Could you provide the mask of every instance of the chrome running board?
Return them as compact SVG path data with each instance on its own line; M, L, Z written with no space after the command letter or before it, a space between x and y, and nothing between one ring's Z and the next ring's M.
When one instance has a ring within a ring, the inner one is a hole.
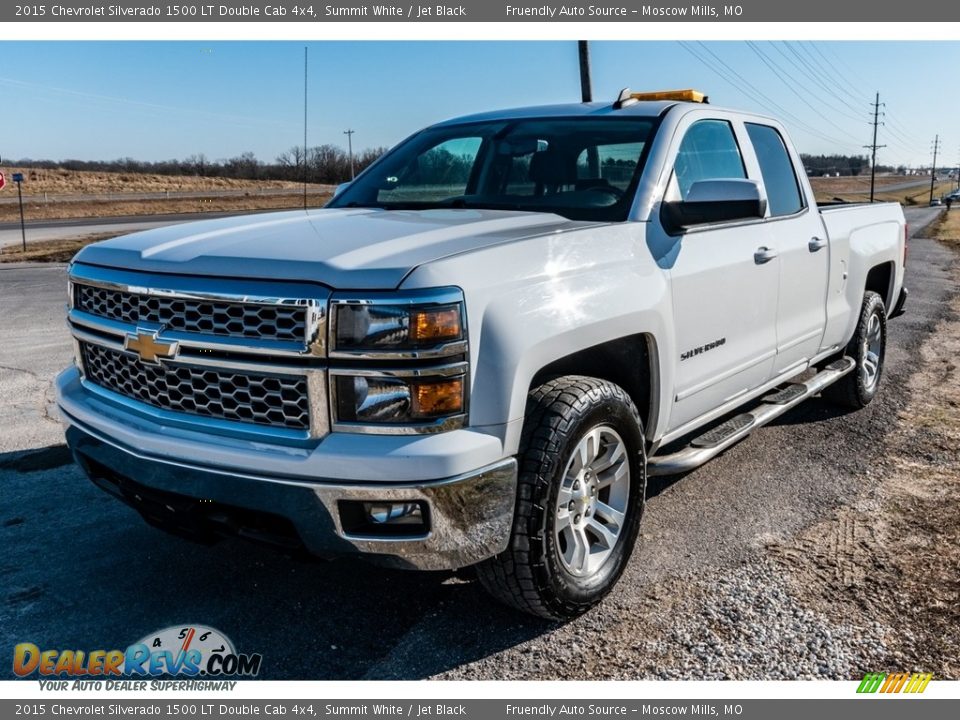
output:
M852 358L842 358L831 363L811 378L803 382L788 384L762 398L759 405L748 412L741 413L692 440L687 446L677 452L661 456L654 456L648 459L647 476L661 476L683 473L697 468L747 436L754 430L770 422L854 370L856 364Z

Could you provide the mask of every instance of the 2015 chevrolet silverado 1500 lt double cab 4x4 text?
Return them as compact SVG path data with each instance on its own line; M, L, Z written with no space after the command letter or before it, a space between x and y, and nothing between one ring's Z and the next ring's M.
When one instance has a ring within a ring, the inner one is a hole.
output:
M887 319L903 311L906 227L898 204L818 206L781 123L766 117L712 107L691 91L648 96L624 91L616 102L526 108L455 119L424 129L384 155L322 209L212 220L151 230L88 246L76 256L69 270L69 326L76 343L76 364L57 378L58 400L75 457L96 484L128 502L151 524L205 541L226 531L327 557L354 553L405 568L448 569L475 566L482 586L507 604L549 618L572 618L597 602L613 587L631 555L642 513L647 475L689 471L813 394L859 409L873 399L882 375Z

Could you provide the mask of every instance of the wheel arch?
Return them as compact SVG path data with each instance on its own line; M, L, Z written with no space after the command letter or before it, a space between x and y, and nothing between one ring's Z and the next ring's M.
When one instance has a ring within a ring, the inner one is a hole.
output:
M870 268L867 274L865 282L864 292L869 291L876 292L883 300L888 313L892 310L895 298L893 298L895 271L894 264L891 260L877 264Z
M644 424L644 432L649 434L648 428L655 428L660 407L658 353L656 340L652 333L636 333L587 347L551 361L536 372L529 382L528 392L553 378L569 375L583 375L609 381L623 388L634 403Z

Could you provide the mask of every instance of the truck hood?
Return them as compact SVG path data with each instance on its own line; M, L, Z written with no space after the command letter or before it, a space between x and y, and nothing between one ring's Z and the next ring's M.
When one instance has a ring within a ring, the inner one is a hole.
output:
M398 287L406 275L418 266L446 256L514 240L588 225L546 213L462 209L410 211L388 211L376 209L316 209L232 217L167 226L124 236L85 247L76 258L78 262L121 269L190 275L318 282L336 289L390 289Z

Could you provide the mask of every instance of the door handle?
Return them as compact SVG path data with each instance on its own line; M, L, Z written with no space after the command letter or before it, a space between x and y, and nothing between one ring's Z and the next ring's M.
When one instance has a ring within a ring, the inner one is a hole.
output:
M754 260L756 264L764 264L778 257L778 253L774 250L765 246L761 246L754 254Z
M808 244L808 248L811 253L818 251L827 246L827 241L823 239L816 237L812 237Z

